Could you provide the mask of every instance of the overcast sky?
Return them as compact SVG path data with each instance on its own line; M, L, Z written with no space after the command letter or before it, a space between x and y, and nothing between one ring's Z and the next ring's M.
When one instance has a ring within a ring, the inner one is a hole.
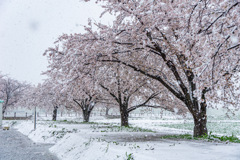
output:
M0 71L4 74L8 74L10 77L15 78L21 81L26 81L35 84L41 82L44 77L39 74L47 69L47 59L42 55L47 48L53 46L53 42L57 39L57 37L63 33L76 33L83 32L83 28L82 25L86 25L89 17L106 24L111 22L111 16L104 16L101 20L99 18L102 8L93 1L87 3L80 0L0 0Z

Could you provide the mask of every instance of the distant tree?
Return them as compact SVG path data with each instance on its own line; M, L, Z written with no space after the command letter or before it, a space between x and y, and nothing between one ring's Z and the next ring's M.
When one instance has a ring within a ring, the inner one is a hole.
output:
M90 117L90 115L93 109L98 102L97 98L98 100L99 95L94 82L91 77L87 76L85 76L79 72L75 72L73 67L70 64L66 65L62 65L61 62L55 60L56 57L50 57L52 61L51 62L49 66L50 70L46 71L44 74L48 75L50 80L54 81L59 84L57 88L62 91L59 91L64 94L66 98L64 99L65 107L70 110L81 110L83 114L83 120L84 122L88 122Z
M18 103L18 105L32 109L33 108L37 107L48 111L51 110L53 114L52 115L52 120L57 120L57 111L59 107L63 107L65 105L66 95L64 95L61 91L61 85L60 85L57 83L53 83L53 81L47 79L42 83L40 83L36 86L32 86L27 89L23 92L23 97Z
M107 117L111 114L109 113L110 109L112 109L117 107L119 107L114 104L112 104L104 103L102 108L105 110L105 116Z
M10 78L7 76L1 76L0 83L0 99L4 100L3 107L3 116L7 108L12 107L16 107L17 102L22 98L23 93L25 89L29 87L29 85L25 83L22 83L14 79Z
M28 109L31 109L38 106L39 105L39 101L38 97L39 99L38 91L36 86L31 85L25 90L24 90L23 94L21 95L23 95L21 99L21 100L18 101L17 105L20 106L24 107Z
M52 120L55 121L57 120L57 113L59 107L64 106L64 105L66 98L66 94L61 92L62 88L62 85L56 82L49 80L51 79L46 79L43 83L38 86L38 93L39 97L38 98L41 105L39 106L48 110L52 110Z
M78 79L69 84L65 85L65 91L67 92L68 96L68 104L70 105L66 106L70 109L75 110L81 110L83 114L83 121L85 122L89 122L90 114L91 116L92 111L98 102L97 98L98 96L97 92L96 91L92 85L95 85L92 83L91 82L90 78L89 81L84 81L84 79Z

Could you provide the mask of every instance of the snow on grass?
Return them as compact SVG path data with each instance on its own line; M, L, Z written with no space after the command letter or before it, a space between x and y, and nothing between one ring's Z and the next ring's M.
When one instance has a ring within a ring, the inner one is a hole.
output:
M240 144L226 144L222 142L212 142L188 140L181 139L167 139L168 135L192 134L192 121L188 120L176 120L172 119L168 120L150 119L130 119L129 121L132 127L120 127L120 119L95 119L94 122L88 123L82 123L78 118L76 122L74 119L66 120L62 119L61 121L45 121L47 120L38 121L36 131L33 130L33 121L22 121L15 126L16 129L30 138L35 142L42 143L51 143L55 145L49 150L63 160L73 160L77 159L86 160L95 160L99 159L110 160L125 160L130 159L141 160L145 160L149 159L154 160L162 159L166 160L181 159L188 160L193 159L198 160L202 159L209 160L221 159L238 160L240 159ZM234 129L238 122L225 121L224 123L213 122L209 123L217 133L228 133L220 129L229 125L229 133L238 129Z
M65 160L72 159L92 160L101 159L110 160L120 158L125 158L126 146L121 144L112 142L108 142L103 139L99 138L93 138L91 137L88 139L84 137L84 139L81 134L72 134L66 136L53 147L49 150L52 152L57 154L60 159L67 159ZM63 152L59 152L60 149ZM66 141L68 142L66 145Z
M49 150L58 155L59 158L65 160L73 159L90 160L125 160L129 159L144 160L157 160L162 159L167 160L182 159L186 160L195 159L213 160L222 159L237 160L240 155L237 146L231 145L226 146L221 144L218 145L214 144L203 144L191 142L184 142L180 141L178 142L172 141L156 142L152 141L142 142L123 142L107 141L103 139L99 138L88 138L90 139L83 138L81 134L73 134L66 136L53 147ZM197 147L201 147L200 149Z
M15 126L15 127L17 130L25 135L26 135L33 141L39 143L50 143L54 144L55 143L62 138L68 133L78 132L76 131L78 130L74 128L74 125L68 126L67 125L68 129L65 129L63 124L62 126L49 121L41 121L37 123L37 128L38 129L34 130L33 122L31 121L25 121L21 123Z
M221 135L225 135L229 136L234 135L240 137L240 121L233 121L235 122L229 121L209 121L207 124L208 131L213 133L216 134ZM173 128L180 130L182 130L189 131L189 132L193 130L194 126L193 122L187 121L183 123L161 123L155 124L158 128L158 126L162 127Z

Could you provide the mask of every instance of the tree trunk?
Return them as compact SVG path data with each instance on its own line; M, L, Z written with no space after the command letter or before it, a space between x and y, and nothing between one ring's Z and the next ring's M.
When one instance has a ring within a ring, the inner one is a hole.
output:
M57 117L57 114L58 106L55 106L53 111L53 115L52 120L55 121L56 121Z
M196 137L198 137L203 136L208 134L207 126L207 122L206 107L206 105L207 107L206 102L202 102L200 105L201 107L199 111L194 115L196 116L193 116L194 120L194 132L193 136Z
M4 116L6 109L7 108L6 105L3 104L2 109L2 115Z
M4 119L5 110L3 110L2 113L2 118Z
M86 110L84 110L83 113L83 122L89 122L90 112Z
M120 106L121 121L121 126L129 127L128 119L129 115L129 113L127 111L127 106L121 105L123 106Z
M198 137L203 136L208 134L207 127L207 117L204 118L203 116L202 118L198 118L196 119L195 117L194 122L194 137Z
M109 108L106 107L105 117L106 116L110 115L109 114Z

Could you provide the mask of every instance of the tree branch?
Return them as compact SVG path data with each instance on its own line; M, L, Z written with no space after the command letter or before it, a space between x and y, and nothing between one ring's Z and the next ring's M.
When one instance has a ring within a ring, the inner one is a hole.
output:
M159 93L154 93L148 97L145 102L141 103L141 104L134 106L131 107L127 109L127 111L128 113L140 107L145 106L146 106L148 102L156 97Z

